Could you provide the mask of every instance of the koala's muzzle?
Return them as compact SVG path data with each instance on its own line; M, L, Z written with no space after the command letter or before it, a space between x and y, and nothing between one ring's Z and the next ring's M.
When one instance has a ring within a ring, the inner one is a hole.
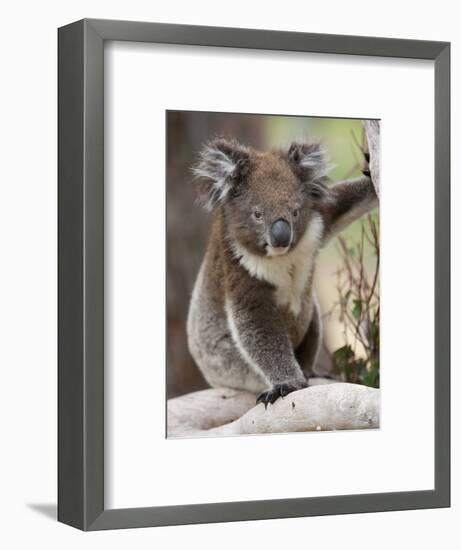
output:
M273 223L270 230L271 244L273 247L277 247L284 248L289 246L291 239L291 229L290 225L287 221L283 219L279 219Z

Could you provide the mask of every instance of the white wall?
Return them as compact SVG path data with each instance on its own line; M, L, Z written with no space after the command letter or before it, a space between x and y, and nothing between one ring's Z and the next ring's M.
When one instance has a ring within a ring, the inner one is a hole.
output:
M280 548L300 539L307 546L362 548L386 548L390 546L420 548L456 548L460 538L457 520L461 519L461 479L455 465L460 462L460 434L461 405L453 402L453 509L240 523L84 534L54 522L42 512L52 512L56 489L56 27L86 16L93 17L367 35L452 41L453 155L460 149L460 109L455 97L460 96L461 81L459 23L455 1L442 0L435 4L389 0L385 2L328 0L321 2L253 2L236 0L232 2L104 0L57 2L44 0L40 2L12 2L2 9L1 55L2 59L1 110L0 225L2 260L0 275L1 368L2 372L0 400L2 428L0 503L2 523L0 542L11 539L5 547L72 548L105 546L147 548L180 545L229 548L256 546ZM461 377L455 367L460 358L459 333L461 326L459 289L453 288L453 388L459 388ZM461 220L453 215L453 281L460 281L461 265L459 238ZM460 178L460 162L453 157L453 212L459 212L461 193L455 184ZM300 466L310 473L316 469L305 458Z

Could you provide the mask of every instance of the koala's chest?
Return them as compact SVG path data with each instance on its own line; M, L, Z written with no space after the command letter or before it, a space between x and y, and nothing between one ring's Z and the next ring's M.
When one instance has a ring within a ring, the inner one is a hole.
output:
M295 317L299 316L309 300L312 281L313 265L309 265L309 261L299 265L294 265L282 272L274 276L271 282L274 286L273 297L277 305L282 308L288 309Z
M273 286L272 297L278 307L289 312L296 318L302 314L304 309L308 308L311 300L311 291L315 257L313 256L292 258L288 256L284 257L267 259L265 258L259 259L252 263L250 273L257 278L269 283Z
M312 317L313 305L312 281L314 268L313 263L308 262L304 262L300 265L295 265L287 271L279 273L271 278L271 283L274 288L272 292L272 298L285 318L286 326L292 343L295 348L300 344L307 330Z

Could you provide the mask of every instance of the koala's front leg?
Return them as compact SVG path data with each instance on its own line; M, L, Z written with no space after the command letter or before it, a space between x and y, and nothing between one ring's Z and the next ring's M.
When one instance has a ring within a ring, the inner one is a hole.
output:
M240 298L234 297L226 301L226 312L233 341L246 363L262 375L267 381L268 389L258 396L257 401L265 404L272 403L279 397L283 397L293 391L307 387L307 382L297 361L284 323L275 306L266 293L258 292L253 289Z
M320 210L325 226L323 244L324 244L352 223L378 206L378 198L371 179L369 176L363 176L358 178L337 183L328 189L326 194L320 202Z

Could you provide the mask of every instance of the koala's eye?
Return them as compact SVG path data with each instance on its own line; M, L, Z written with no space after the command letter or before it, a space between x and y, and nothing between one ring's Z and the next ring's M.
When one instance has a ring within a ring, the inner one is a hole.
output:
M298 217L299 213L299 209L295 209L293 212L293 217L296 218Z
M262 219L262 212L258 210L255 210L253 213L255 219L259 220Z

